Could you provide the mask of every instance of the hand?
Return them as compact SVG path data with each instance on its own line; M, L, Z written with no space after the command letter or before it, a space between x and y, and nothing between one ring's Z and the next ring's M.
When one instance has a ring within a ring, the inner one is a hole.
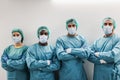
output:
M106 64L107 62L105 60L101 59L100 62L102 64Z
M50 65L51 64L51 60L47 60L47 64Z
M95 54L96 57L99 57L99 54L101 53L97 52Z
M7 60L7 65L9 65L11 61L11 59Z
M71 48L69 48L65 50L67 54L68 53L71 53Z
M39 70L42 70L42 68L39 68Z
M6 61L7 63L8 57L2 57L4 61Z

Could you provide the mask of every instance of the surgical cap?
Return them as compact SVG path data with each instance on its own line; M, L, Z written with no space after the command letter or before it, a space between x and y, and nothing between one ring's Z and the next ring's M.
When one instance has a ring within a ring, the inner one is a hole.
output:
M14 30L13 28L12 33L17 32L19 32L22 38L21 41L22 43L24 39L23 31L21 29L17 28L15 29Z
M78 24L76 20L72 18L66 21L66 29L68 29L68 24L71 23L75 24L76 26L76 30L78 28Z
M50 33L49 29L45 26L42 26L38 28L37 33L37 37L39 38L40 33L43 29L44 30L48 32L48 38L50 34Z
M112 21L114 29L116 28L116 24L115 20L110 17L106 17L108 18L104 18L102 24L102 29L104 25L104 23L107 19L108 20Z

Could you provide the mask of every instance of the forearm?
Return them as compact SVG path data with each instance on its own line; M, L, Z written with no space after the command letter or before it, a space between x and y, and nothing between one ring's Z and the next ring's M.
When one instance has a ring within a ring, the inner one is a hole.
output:
M8 62L7 62L9 66L19 70L22 70L26 68L26 64L25 60L21 59L19 60L8 60Z
M83 59L85 58L88 58L90 54L89 50L88 49L78 48L71 48L71 53L69 53L75 56L79 56L78 57Z

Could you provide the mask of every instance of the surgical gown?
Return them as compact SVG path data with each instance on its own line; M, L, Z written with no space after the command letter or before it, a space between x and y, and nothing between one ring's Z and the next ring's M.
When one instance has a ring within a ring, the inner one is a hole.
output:
M95 41L93 45L91 46L91 50L94 52L99 52L99 54L100 54L98 58L100 59L98 60L102 59L106 61L108 63L106 64L102 64L96 62L96 60L97 59L92 58L94 59L90 60L97 63L94 64L94 80L114 80L113 77L114 73L113 71L115 67L114 66L115 60L115 56L119 54L120 54L120 37L117 35L115 34L109 37L102 37ZM120 59L120 58L116 58L116 59Z
M27 52L27 57L26 59L28 67L30 70L30 80L54 80L54 71L58 70L60 66L60 65L55 52L55 48L54 47L50 45L44 46L39 45L39 43L37 43L35 44L30 47L29 48ZM47 60L51 60L51 61L50 65L47 64Z
M87 80L86 72L85 71L83 66L83 62L82 58L80 58L77 56L70 54L66 53L66 52L65 50L69 48L81 48L86 46L87 44L86 45L86 41L81 35L73 36L75 37L70 37L66 35L63 36L58 38L56 44L56 50L57 56L61 63L61 67L59 71L59 77L60 79L58 80ZM83 57L89 56L87 55Z
M20 48L16 48L12 45L11 45L5 49L1 58L2 63L2 67L7 71L7 80L29 80L29 73L25 59L26 57L27 48L29 47L25 46L24 46Z

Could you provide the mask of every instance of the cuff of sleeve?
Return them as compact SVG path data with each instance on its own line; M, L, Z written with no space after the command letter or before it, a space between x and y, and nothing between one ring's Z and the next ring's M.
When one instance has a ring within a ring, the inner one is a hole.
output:
M101 58L106 57L105 52L99 52L99 58Z
M47 60L47 65L50 65L51 61L49 60Z
M7 65L10 65L11 60L7 60Z
M82 48L81 48L77 50L73 50L75 49L71 48L71 53L69 54L73 54L77 52L78 54L78 50L80 54L82 52L85 50Z

